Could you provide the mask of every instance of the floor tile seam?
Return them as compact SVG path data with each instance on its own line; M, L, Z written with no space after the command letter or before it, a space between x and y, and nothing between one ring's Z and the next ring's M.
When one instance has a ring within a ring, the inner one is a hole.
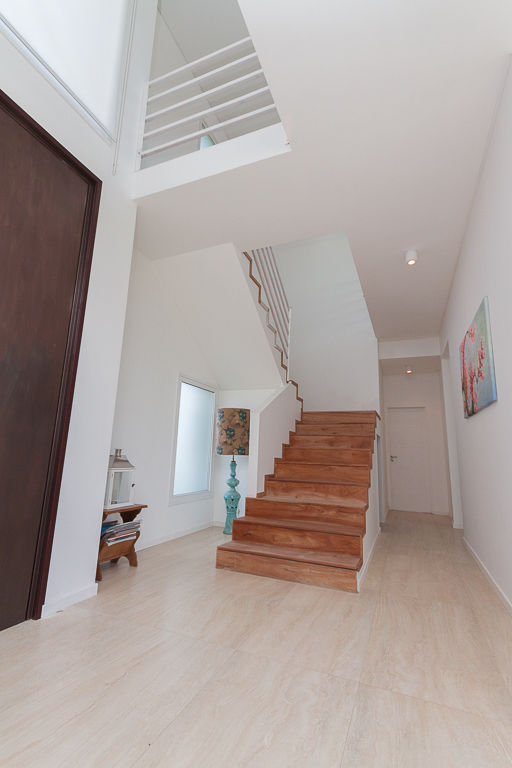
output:
M357 681L358 685L361 683L361 676L363 672L367 658L368 652L368 647L369 647L375 620L379 598L379 592L377 595L372 611L372 615L367 637L364 649L362 653L361 660L361 664L359 665L359 669Z
M347 729L346 732L340 761L337 768L343 768L343 764L345 759L346 752L350 734L355 711L357 706L359 691L361 685L358 681L356 689L354 693L354 700Z
M242 636L238 642L234 647L234 651L239 651L245 653L246 651L241 650L241 647L245 642L251 635L252 630L250 627ZM292 590L293 584L288 591L279 598L277 604L273 605L270 611L274 612L276 608L280 607L282 603ZM265 656L265 658L272 658L271 656Z
M263 653L236 649L234 652L245 654L256 659L264 659L270 661L272 661L282 667L284 667L291 663L292 667L298 668L305 673L312 672L321 675L326 678L338 681L342 681L346 683L350 683L359 686L361 680L341 675L332 674L332 672L314 668L310 666L301 666L300 661L297 661L293 656L288 656L285 658L276 658Z
M359 686L366 687L381 691L386 693L414 700L422 703L431 705L467 715L471 715L479 718L492 726L495 722L503 726L510 728L510 724L496 717L491 718L478 711L470 709L465 709L430 699L401 692L391 688L384 688L381 686L361 680Z
M414 600L419 602L426 606L430 606L434 603L440 603L444 605L453 605L472 610L472 604L470 596L467 603L462 602L459 600L451 600L441 596L427 597L423 596L397 592L395 590L387 588L380 590L380 594L388 594L392 597L397 598L403 598L409 600Z
M162 626L150 620L141 619L137 617L137 626L143 626L163 632L170 637L174 634L184 637L189 637L179 630L170 629ZM133 630L133 619L121 614L114 614L97 608L94 612L89 614L92 617L98 614L105 617L126 623Z
M470 609L473 616L474 621L477 625L480 631L479 634L481 635L499 676L502 681L512 700L512 688L502 671L502 667L496 654L494 647L491 643L490 639L490 635L485 622L479 618L477 611L475 609L473 601L471 601Z
M212 681L212 680L219 670L214 668L192 697L184 703L166 725L164 725L157 735L153 738L151 742L136 758L135 762L131 763L129 768L136 768L138 762L153 746L172 725L185 709L191 705L195 700ZM218 646L221 651L232 651L226 655L223 663L226 663L236 653L235 649ZM215 643L211 643L212 645L216 645Z

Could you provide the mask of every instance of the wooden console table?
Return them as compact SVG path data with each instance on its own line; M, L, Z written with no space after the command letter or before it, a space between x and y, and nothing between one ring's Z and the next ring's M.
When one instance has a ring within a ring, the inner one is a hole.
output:
M137 532L135 539L122 541L109 546L106 541L100 540L98 559L96 574L96 581L102 581L101 567L101 563L108 562L117 563L120 558L124 556L128 559L130 566L137 567L138 563L135 548L135 544L141 532ZM132 522L142 509L147 508L147 504L134 504L121 507L104 509L103 512L102 522L106 519L109 514L117 513L121 516L123 523Z

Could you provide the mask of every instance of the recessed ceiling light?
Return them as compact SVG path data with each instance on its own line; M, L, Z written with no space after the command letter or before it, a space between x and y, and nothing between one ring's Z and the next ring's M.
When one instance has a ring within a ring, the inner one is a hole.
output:
M405 254L405 261L408 266L413 266L417 264L418 260L418 252L415 250L408 250Z
M411 367L407 367L405 371L406 374L411 374L413 373L413 369Z

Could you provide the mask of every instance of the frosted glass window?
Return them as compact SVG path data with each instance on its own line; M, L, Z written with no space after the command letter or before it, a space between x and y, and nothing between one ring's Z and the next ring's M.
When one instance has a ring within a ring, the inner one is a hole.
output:
M213 392L181 381L177 439L173 494L177 495L210 491L211 462L212 456L214 419L215 411L215 397Z
M0 0L0 13L21 38L29 45L38 56L107 130L111 135L115 134L121 87L121 72L123 63L129 11L132 0Z

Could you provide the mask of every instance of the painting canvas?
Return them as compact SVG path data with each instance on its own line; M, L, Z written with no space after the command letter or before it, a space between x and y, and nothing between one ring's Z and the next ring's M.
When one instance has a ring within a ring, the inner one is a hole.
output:
M465 418L469 418L493 402L497 400L497 394L489 315L488 298L485 296L460 346L460 359L464 413Z

